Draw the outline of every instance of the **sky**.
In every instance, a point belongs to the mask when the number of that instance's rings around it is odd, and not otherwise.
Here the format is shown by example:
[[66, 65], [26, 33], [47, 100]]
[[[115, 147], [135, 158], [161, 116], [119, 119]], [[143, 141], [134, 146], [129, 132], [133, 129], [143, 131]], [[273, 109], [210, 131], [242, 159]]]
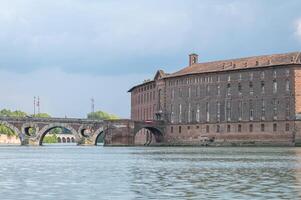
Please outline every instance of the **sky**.
[[243, 0], [139, 0], [61, 0], [57, 1], [49, 0], [0, 0], [0, 109], [22, 110], [33, 114], [33, 96], [40, 96], [40, 110], [56, 117], [70, 117], [85, 118], [87, 113], [91, 111], [91, 98], [95, 98], [95, 110], [102, 110], [126, 118], [130, 118], [130, 95], [127, 90], [146, 79], [153, 78], [157, 69], [162, 69], [168, 73], [174, 72], [188, 65], [188, 53], [198, 53], [200, 62], [296, 51], [301, 51], [301, 0]]

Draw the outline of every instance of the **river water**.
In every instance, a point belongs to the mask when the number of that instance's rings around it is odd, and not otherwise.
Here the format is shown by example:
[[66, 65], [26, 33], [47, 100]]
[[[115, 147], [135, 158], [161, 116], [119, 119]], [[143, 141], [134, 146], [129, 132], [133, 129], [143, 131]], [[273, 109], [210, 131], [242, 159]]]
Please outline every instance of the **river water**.
[[0, 146], [0, 200], [12, 199], [33, 200], [80, 199], [84, 200], [105, 199], [222, 199], [301, 199], [301, 148], [242, 148], [238, 147], [232, 148], [220, 148], [164, 147], [90, 147], [47, 145], [49, 146], [38, 147]]

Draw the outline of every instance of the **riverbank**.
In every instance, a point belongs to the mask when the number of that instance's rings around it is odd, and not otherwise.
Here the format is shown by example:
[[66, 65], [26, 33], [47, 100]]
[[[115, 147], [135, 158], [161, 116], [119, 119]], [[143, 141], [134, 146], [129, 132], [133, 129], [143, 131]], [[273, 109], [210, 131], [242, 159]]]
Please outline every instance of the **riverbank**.
[[19, 140], [18, 136], [9, 136], [2, 134], [0, 134], [0, 145], [3, 144], [20, 144], [20, 138]]

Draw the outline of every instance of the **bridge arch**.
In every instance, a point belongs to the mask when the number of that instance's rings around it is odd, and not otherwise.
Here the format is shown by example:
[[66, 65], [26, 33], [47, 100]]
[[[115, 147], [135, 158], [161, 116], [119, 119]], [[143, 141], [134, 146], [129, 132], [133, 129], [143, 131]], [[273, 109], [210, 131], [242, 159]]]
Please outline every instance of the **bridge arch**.
[[[42, 145], [43, 141], [44, 138], [47, 133], [52, 130], [56, 128], [64, 128], [70, 131], [72, 135], [74, 135], [76, 141], [80, 141], [80, 137], [76, 130], [74, 128], [67, 124], [61, 123], [52, 123], [50, 124], [45, 126], [39, 131], [38, 136], [39, 145]], [[63, 143], [66, 143], [67, 139], [63, 137], [62, 140]]]
[[0, 121], [0, 125], [2, 125], [12, 130], [16, 135], [19, 139], [21, 144], [22, 144], [25, 137], [18, 128], [11, 124], [5, 121]]
[[[143, 125], [141, 126], [137, 126], [135, 129], [134, 133], [134, 137], [135, 139], [133, 140], [136, 140], [136, 136], [139, 132], [140, 131], [144, 129], [148, 130], [149, 132], [150, 134], [151, 132], [151, 137], [146, 140], [144, 145], [148, 146], [149, 145], [150, 145], [153, 140], [152, 141], [152, 136], [154, 136], [154, 141], [157, 143], [162, 143], [164, 139], [163, 136], [163, 131], [158, 128], [153, 126]], [[136, 144], [136, 141], [133, 142]]]
[[104, 140], [104, 144], [105, 142], [105, 132], [103, 127], [101, 127], [95, 131], [93, 135], [94, 135], [94, 140], [93, 138], [94, 145], [97, 145], [98, 140], [101, 136], [102, 137], [104, 138], [103, 142]]

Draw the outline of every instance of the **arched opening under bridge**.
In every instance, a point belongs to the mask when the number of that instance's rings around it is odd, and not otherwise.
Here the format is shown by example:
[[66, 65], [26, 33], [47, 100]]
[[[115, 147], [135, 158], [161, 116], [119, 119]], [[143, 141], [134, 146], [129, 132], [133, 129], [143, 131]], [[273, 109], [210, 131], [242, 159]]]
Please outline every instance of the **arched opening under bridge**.
[[105, 142], [105, 136], [104, 131], [100, 131], [97, 135], [95, 141], [95, 145], [98, 146], [104, 146]]
[[41, 130], [41, 134], [39, 142], [40, 145], [45, 145], [52, 144], [50, 145], [57, 144], [69, 144], [69, 145], [73, 144], [75, 145], [77, 140], [76, 138], [77, 136], [75, 130], [74, 131], [71, 127], [67, 127], [60, 125], [48, 125]]
[[139, 146], [140, 145], [148, 146], [150, 145], [161, 144], [159, 143], [163, 142], [163, 135], [159, 129], [152, 127], [142, 127], [142, 128], [138, 130], [135, 134], [134, 144]]

